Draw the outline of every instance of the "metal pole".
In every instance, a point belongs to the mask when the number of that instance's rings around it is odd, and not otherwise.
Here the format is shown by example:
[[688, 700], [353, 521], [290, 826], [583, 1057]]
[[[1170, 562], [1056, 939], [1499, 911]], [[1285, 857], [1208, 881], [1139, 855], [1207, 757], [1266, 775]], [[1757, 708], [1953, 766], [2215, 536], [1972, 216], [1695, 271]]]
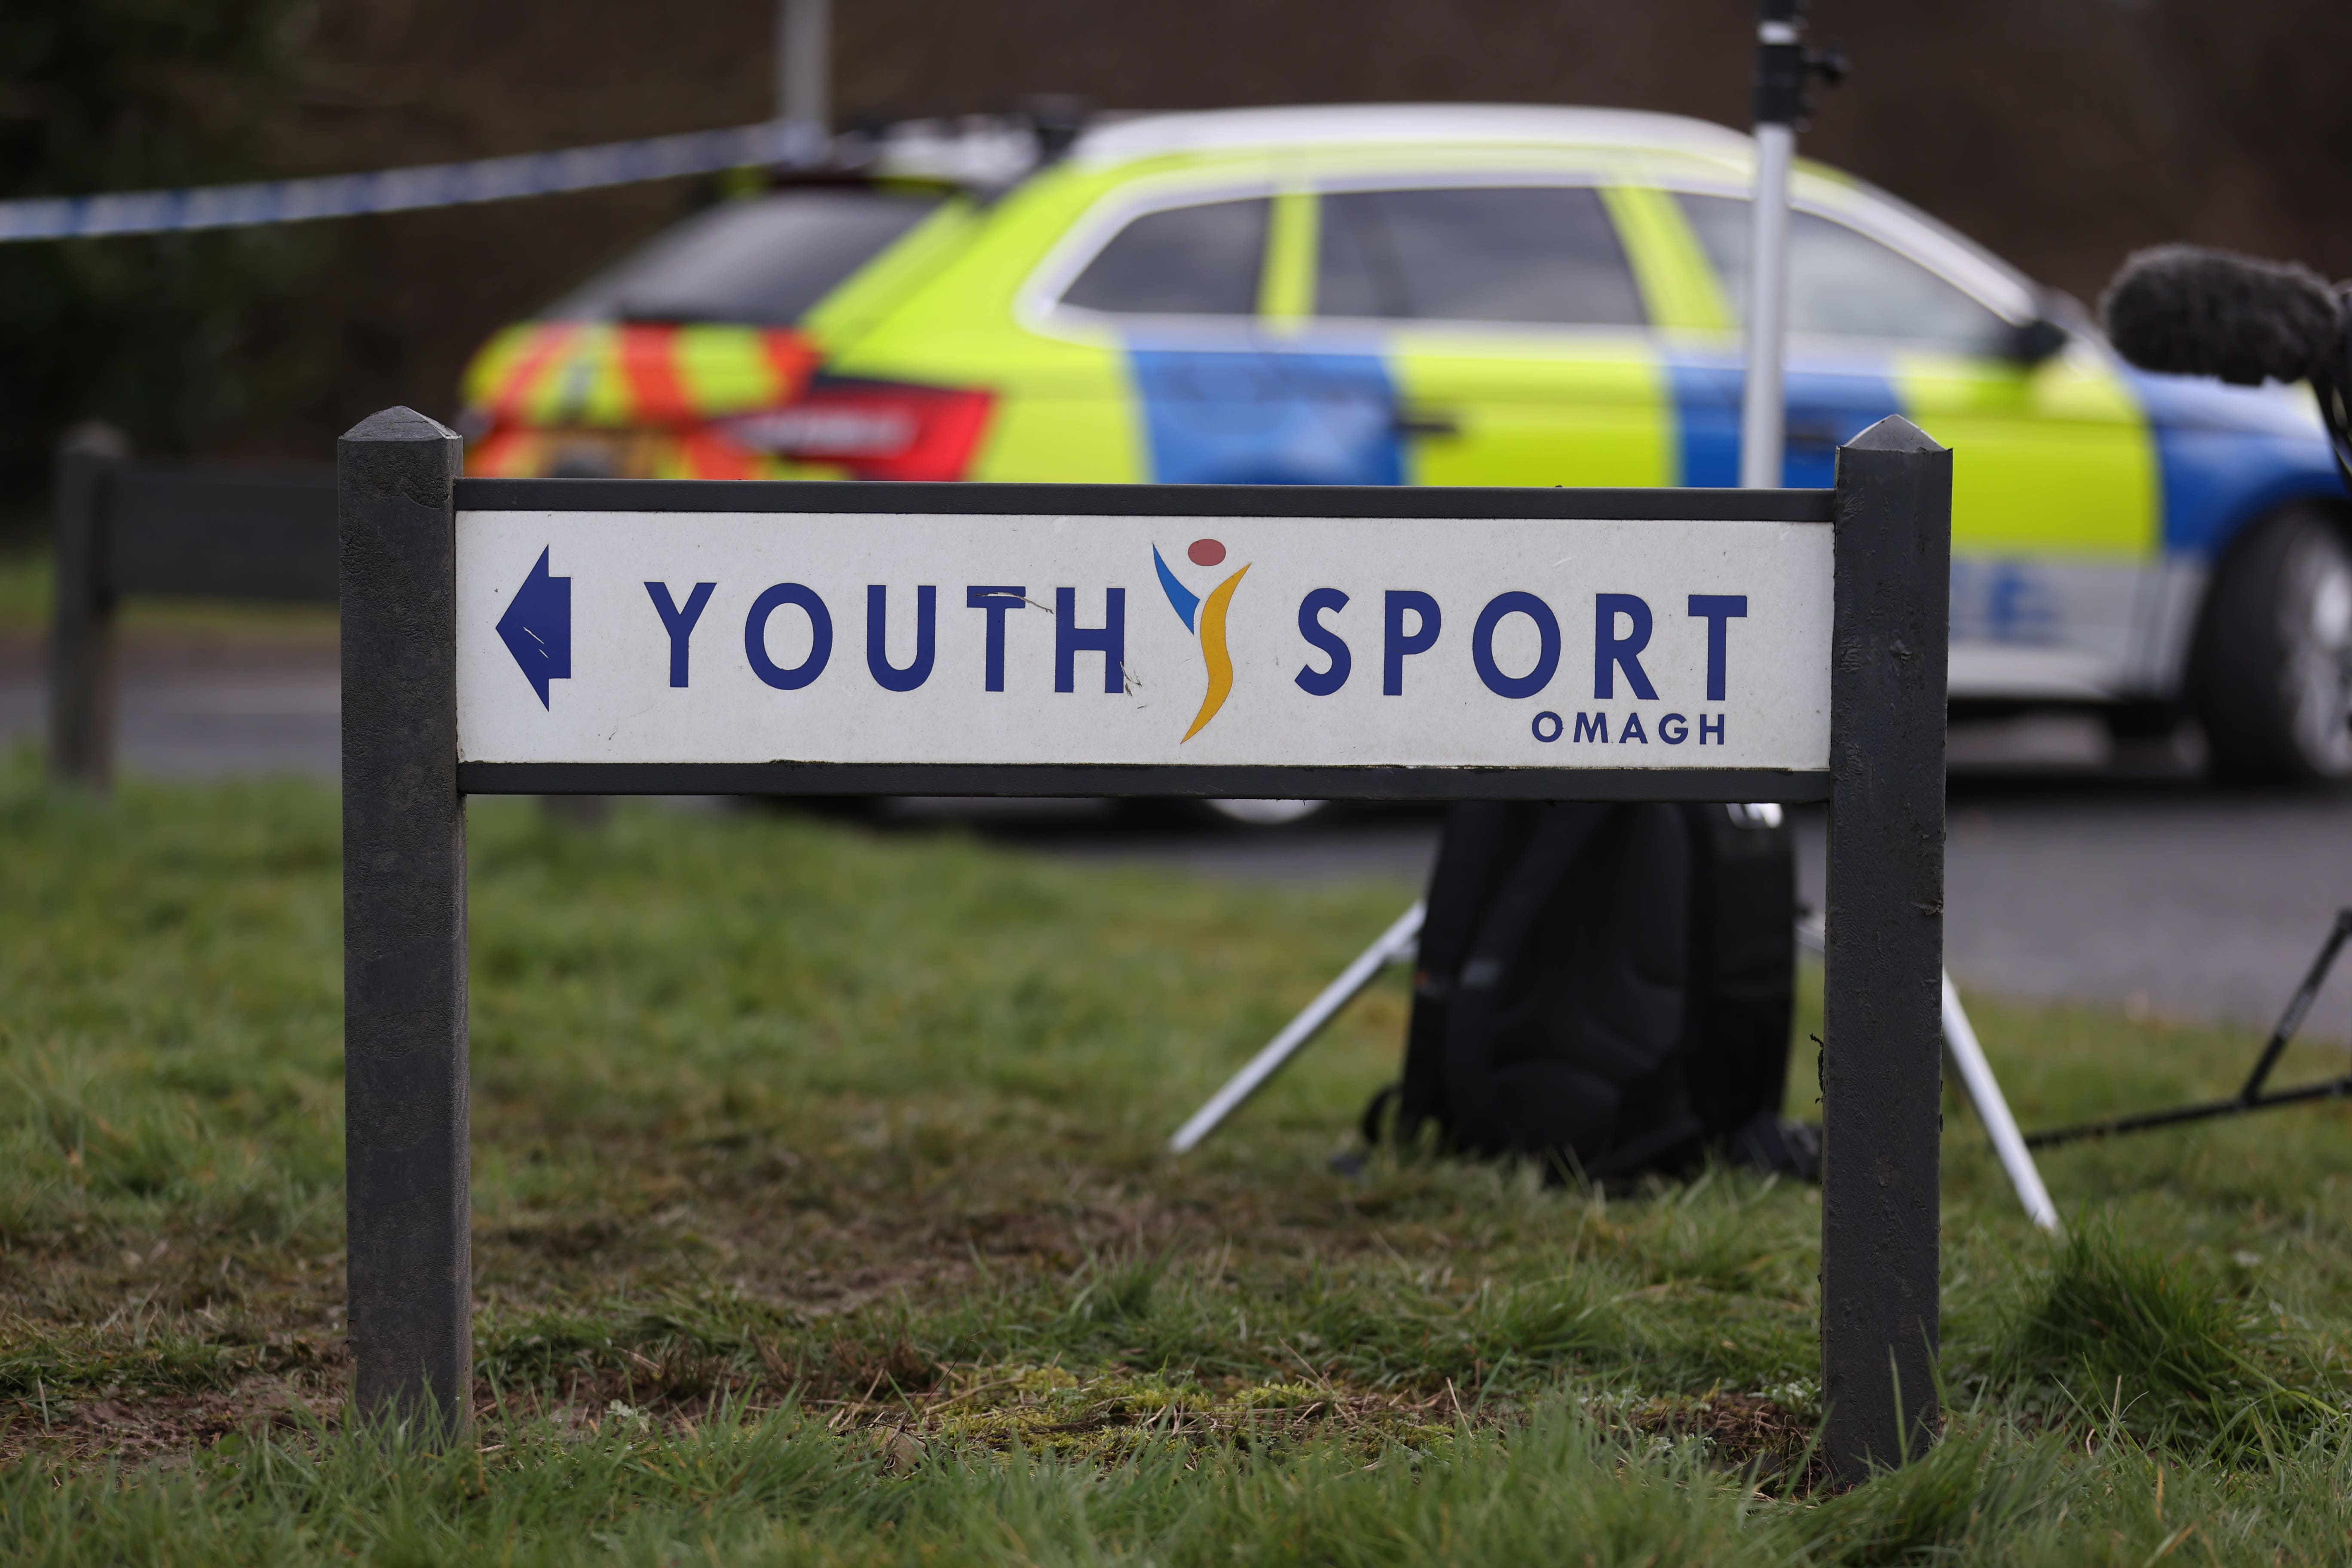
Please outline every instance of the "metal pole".
[[1756, 489], [1780, 488], [1784, 478], [1785, 416], [1785, 305], [1787, 287], [1788, 177], [1793, 155], [1794, 130], [1786, 124], [1759, 124], [1755, 132], [1756, 190], [1753, 201], [1745, 394], [1742, 412], [1740, 485]]
[[1822, 1291], [1825, 1458], [1846, 1483], [1923, 1454], [1937, 1426], [1940, 1085], [1945, 768], [1951, 454], [1899, 416], [1880, 421], [1839, 451], [1837, 462], [1829, 831], [1825, 921]]
[[1170, 1139], [1170, 1152], [1180, 1154], [1191, 1151], [1251, 1097], [1390, 963], [1415, 942], [1424, 918], [1425, 905], [1417, 900], [1213, 1096]]
[[830, 0], [779, 0], [775, 64], [778, 118], [794, 125], [813, 127], [819, 137], [829, 136], [832, 112], [829, 91], [830, 51]]
[[104, 425], [86, 424], [69, 432], [59, 448], [55, 469], [54, 523], [55, 579], [51, 656], [48, 673], [49, 772], [55, 780], [102, 793], [110, 787], [112, 774], [116, 679], [115, 596], [109, 580], [106, 514], [112, 471], [128, 457], [128, 445], [121, 434]]
[[2251, 1102], [2240, 1097], [2039, 1132], [2025, 1139], [2029, 1148], [2048, 1148], [2074, 1142], [2179, 1125], [2324, 1100], [2352, 1098], [2352, 1076], [2263, 1094]]
[[454, 489], [464, 450], [456, 433], [404, 407], [366, 418], [339, 441], [349, 1331], [359, 1417], [395, 1421], [445, 1441], [463, 1434], [471, 1416], [468, 1053], [466, 944], [466, 809], [457, 784]]
[[1740, 485], [1767, 489], [1782, 485], [1785, 431], [1785, 315], [1787, 290], [1789, 213], [1788, 188], [1796, 125], [1802, 115], [1806, 61], [1800, 40], [1801, 0], [1762, 0], [1755, 103], [1755, 186], [1751, 206], [1745, 385], [1741, 429]]
[[2253, 1069], [2240, 1091], [2239, 1099], [2251, 1104], [2262, 1092], [2281, 1055], [2303, 1024], [2318, 995], [2328, 973], [2348, 939], [2352, 939], [2352, 908], [2340, 910], [2305, 978], [2280, 1017]]

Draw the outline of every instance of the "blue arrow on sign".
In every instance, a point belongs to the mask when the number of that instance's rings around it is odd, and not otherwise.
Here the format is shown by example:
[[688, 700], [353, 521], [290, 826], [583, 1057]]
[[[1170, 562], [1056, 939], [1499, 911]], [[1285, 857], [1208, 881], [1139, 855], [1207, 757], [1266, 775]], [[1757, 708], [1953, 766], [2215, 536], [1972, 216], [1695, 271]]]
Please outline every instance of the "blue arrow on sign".
[[550, 681], [572, 677], [571, 578], [550, 575], [551, 547], [544, 550], [496, 627], [499, 634], [545, 707], [550, 706]]

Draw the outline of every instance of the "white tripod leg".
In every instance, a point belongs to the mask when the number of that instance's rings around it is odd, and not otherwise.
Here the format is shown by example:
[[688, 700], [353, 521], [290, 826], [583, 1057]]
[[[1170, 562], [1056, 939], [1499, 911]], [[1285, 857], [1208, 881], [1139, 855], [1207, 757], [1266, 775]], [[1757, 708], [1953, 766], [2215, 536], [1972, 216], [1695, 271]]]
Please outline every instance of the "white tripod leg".
[[1942, 1025], [1948, 1050], [1959, 1072], [1967, 1092], [2032, 1224], [2054, 1237], [2061, 1229], [2058, 1215], [1948, 973], [1942, 976]]
[[1424, 904], [1417, 901], [1331, 983], [1268, 1044], [1176, 1131], [1170, 1142], [1171, 1152], [1181, 1154], [1195, 1147], [1278, 1071], [1288, 1060], [1375, 978], [1382, 968], [1411, 952], [1424, 919]]
[[[1965, 1093], [1987, 1130], [1998, 1155], [2032, 1223], [2054, 1237], [2061, 1232], [2059, 1217], [1948, 972], [1941, 976], [1941, 1021], [1946, 1047], [1959, 1074]], [[1823, 952], [1824, 939], [1820, 924], [1801, 921], [1796, 931], [1801, 943], [1815, 952]]]

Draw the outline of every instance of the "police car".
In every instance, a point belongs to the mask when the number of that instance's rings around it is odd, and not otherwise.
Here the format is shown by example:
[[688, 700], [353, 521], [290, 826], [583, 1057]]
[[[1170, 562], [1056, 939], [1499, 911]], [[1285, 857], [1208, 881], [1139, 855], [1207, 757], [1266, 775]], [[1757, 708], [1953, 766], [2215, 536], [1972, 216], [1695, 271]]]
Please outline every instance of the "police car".
[[[466, 374], [470, 468], [475, 474], [1229, 483], [1645, 486], [1736, 484], [1750, 141], [1688, 118], [1580, 109], [1399, 105], [1160, 114], [1099, 122], [1042, 157], [997, 130], [907, 126], [880, 142], [861, 176], [789, 185], [709, 209], [483, 349]], [[2123, 727], [2195, 715], [2225, 776], [2315, 779], [2352, 777], [2352, 571], [2345, 492], [2307, 390], [2149, 375], [2125, 366], [2082, 313], [1950, 229], [1854, 178], [1808, 163], [1794, 177], [1785, 483], [1829, 485], [1835, 447], [1885, 414], [1903, 413], [1956, 450], [1950, 690], [1956, 702], [2101, 704]]]

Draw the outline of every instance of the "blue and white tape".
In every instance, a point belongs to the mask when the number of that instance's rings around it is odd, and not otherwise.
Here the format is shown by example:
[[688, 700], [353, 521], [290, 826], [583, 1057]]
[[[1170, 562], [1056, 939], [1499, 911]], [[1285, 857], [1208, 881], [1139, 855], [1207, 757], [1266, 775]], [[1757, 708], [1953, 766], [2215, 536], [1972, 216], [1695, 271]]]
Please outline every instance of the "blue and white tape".
[[489, 202], [756, 166], [814, 164], [824, 156], [827, 140], [820, 129], [805, 122], [778, 121], [751, 126], [615, 142], [559, 151], [334, 176], [217, 186], [0, 201], [0, 242], [147, 234], [272, 224]]

